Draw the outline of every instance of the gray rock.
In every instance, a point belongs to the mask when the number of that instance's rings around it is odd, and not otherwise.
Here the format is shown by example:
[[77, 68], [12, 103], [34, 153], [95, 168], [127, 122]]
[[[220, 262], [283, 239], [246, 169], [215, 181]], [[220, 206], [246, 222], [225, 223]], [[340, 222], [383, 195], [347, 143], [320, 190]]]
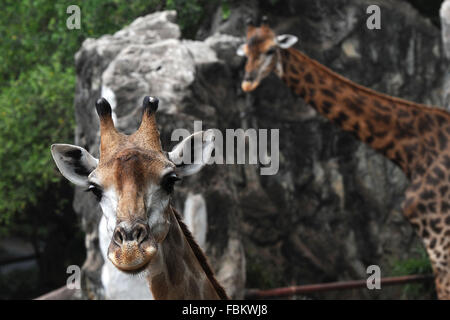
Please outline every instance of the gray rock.
[[[157, 95], [160, 99], [160, 107], [158, 113], [158, 122], [164, 147], [168, 150], [177, 143], [170, 140], [172, 131], [177, 128], [186, 128], [193, 132], [193, 120], [203, 120], [205, 129], [209, 127], [218, 127], [220, 120], [210, 102], [195, 97], [199, 89], [207, 96], [213, 96], [217, 93], [212, 86], [204, 92], [199, 73], [206, 71], [229, 72], [227, 68], [208, 45], [202, 42], [180, 41], [178, 26], [172, 23], [174, 12], [162, 12], [139, 18], [129, 26], [112, 36], [105, 36], [97, 40], [87, 39], [76, 56], [78, 76], [76, 98], [77, 132], [76, 143], [85, 147], [98, 156], [99, 133], [97, 117], [94, 112], [94, 101], [102, 95], [110, 101], [113, 109], [116, 125], [121, 131], [129, 134], [135, 131], [140, 123], [142, 98], [147, 95]], [[238, 202], [233, 192], [223, 192], [223, 188], [233, 191], [233, 187], [223, 186], [223, 180], [215, 182], [227, 169], [208, 168], [198, 177], [189, 178], [180, 185], [173, 200], [174, 205], [181, 213], [189, 192], [196, 192], [205, 200], [209, 232], [204, 245], [213, 266], [224, 284], [228, 293], [235, 298], [242, 298], [245, 281], [245, 259], [238, 229], [238, 210], [229, 204]], [[101, 215], [100, 209], [91, 196], [77, 189], [74, 207], [81, 214], [86, 237], [87, 259], [83, 267], [84, 273], [83, 290], [88, 298], [104, 298], [105, 294], [101, 279], [101, 273], [103, 261], [98, 242], [99, 237], [98, 226]], [[107, 297], [122, 295], [126, 284], [116, 288], [110, 288], [112, 282], [108, 280]], [[118, 279], [125, 281], [120, 275], [107, 275], [107, 279]], [[113, 272], [110, 268], [103, 271]], [[227, 92], [223, 90], [223, 99]], [[205, 112], [210, 114], [204, 118]]]
[[[206, 239], [206, 252], [220, 280], [233, 298], [243, 298], [244, 288], [266, 288], [290, 285], [366, 278], [365, 268], [372, 264], [380, 265], [383, 277], [389, 275], [394, 261], [414, 256], [414, 251], [421, 243], [402, 214], [400, 207], [407, 181], [398, 168], [350, 135], [339, 130], [290, 92], [278, 78], [270, 75], [253, 94], [244, 94], [240, 88], [245, 60], [234, 54], [244, 36], [243, 20], [249, 9], [235, 3], [230, 15], [239, 22], [239, 28], [218, 18], [202, 29], [204, 41], [180, 40], [174, 12], [156, 13], [143, 17], [112, 36], [86, 40], [76, 56], [77, 81], [75, 103], [77, 124], [76, 143], [97, 154], [99, 141], [98, 122], [93, 103], [103, 94], [112, 101], [117, 125], [123, 132], [132, 133], [140, 122], [141, 102], [144, 95], [157, 95], [161, 102], [157, 117], [163, 146], [167, 151], [177, 143], [170, 139], [173, 129], [185, 128], [193, 132], [193, 120], [203, 120], [203, 129], [270, 128], [280, 129], [280, 169], [276, 176], [260, 176], [258, 165], [208, 165], [201, 173], [182, 182], [176, 189], [173, 204], [181, 213], [190, 192], [202, 195], [206, 205], [208, 228]], [[271, 23], [279, 33], [291, 33], [300, 37], [298, 48], [325, 65], [356, 82], [386, 93], [419, 102], [441, 105], [443, 71], [439, 30], [424, 19], [409, 5], [398, 1], [378, 0], [382, 13], [382, 30], [365, 29], [366, 9], [371, 0], [307, 0], [290, 2], [275, 15], [268, 13]], [[80, 213], [86, 235], [87, 259], [84, 265], [83, 290], [87, 298], [104, 298], [100, 275], [103, 262], [98, 244], [98, 223], [102, 214], [91, 196], [77, 189], [74, 204], [76, 211]], [[319, 296], [330, 298], [399, 297], [395, 291], [383, 290], [375, 293], [359, 292], [331, 293]], [[262, 11], [256, 1], [248, 5], [257, 12]]]
[[[441, 21], [442, 35], [443, 49], [446, 60], [446, 62], [450, 61], [450, 1], [446, 0], [441, 4], [440, 15]], [[448, 111], [450, 108], [450, 79], [449, 66], [447, 62], [446, 68], [447, 72], [445, 74], [445, 79], [443, 91], [444, 100], [444, 104]]]

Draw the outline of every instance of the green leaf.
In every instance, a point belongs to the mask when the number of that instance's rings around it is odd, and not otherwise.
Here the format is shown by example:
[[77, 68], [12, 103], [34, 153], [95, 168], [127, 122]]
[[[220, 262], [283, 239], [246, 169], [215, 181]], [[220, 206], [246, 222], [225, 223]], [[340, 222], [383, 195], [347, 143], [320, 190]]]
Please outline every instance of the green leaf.
[[222, 4], [221, 8], [222, 12], [222, 18], [223, 20], [227, 20], [229, 17], [231, 13], [231, 10], [228, 1], [223, 1]]

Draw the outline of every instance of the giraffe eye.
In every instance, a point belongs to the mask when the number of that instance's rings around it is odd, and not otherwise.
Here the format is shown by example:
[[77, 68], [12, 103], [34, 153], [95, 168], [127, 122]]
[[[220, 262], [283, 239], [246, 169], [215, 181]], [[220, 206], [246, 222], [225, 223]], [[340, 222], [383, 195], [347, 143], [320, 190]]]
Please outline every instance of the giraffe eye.
[[92, 184], [84, 191], [89, 192], [90, 192], [94, 194], [98, 202], [99, 201], [100, 201], [102, 197], [103, 192], [101, 188], [99, 186]]
[[275, 47], [273, 47], [269, 48], [266, 52], [266, 55], [271, 55], [275, 53], [276, 49]]
[[170, 172], [163, 177], [161, 183], [161, 187], [169, 194], [173, 192], [175, 182], [181, 180], [177, 175], [175, 172]]

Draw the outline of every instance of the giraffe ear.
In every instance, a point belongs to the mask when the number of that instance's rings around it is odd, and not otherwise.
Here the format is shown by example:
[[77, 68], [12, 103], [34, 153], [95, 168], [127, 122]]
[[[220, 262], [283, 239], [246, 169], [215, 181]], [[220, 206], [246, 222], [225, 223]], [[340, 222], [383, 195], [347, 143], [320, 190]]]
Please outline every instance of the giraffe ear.
[[97, 167], [98, 161], [90, 153], [83, 148], [77, 146], [66, 144], [53, 144], [51, 147], [52, 156], [56, 164], [62, 175], [77, 186], [88, 187], [88, 175]]
[[239, 56], [244, 56], [246, 55], [244, 49], [245, 43], [244, 43], [240, 45], [237, 50], [236, 53]]
[[287, 34], [283, 34], [276, 37], [276, 39], [277, 43], [280, 48], [286, 49], [294, 45], [298, 40], [298, 39], [296, 36]]
[[180, 176], [188, 176], [199, 172], [210, 159], [214, 146], [214, 136], [213, 131], [207, 130], [209, 131], [203, 132], [204, 131], [197, 132], [185, 138], [168, 153], [169, 158], [176, 166], [175, 172]]

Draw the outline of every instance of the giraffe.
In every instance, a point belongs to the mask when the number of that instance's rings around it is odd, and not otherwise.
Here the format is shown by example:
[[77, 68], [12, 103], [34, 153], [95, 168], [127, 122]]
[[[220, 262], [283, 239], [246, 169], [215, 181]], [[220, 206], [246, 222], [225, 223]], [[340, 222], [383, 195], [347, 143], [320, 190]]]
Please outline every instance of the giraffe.
[[[65, 144], [52, 144], [51, 151], [53, 158], [62, 175], [74, 184], [85, 188], [97, 198], [105, 218], [110, 242], [107, 251], [108, 258], [117, 269], [127, 274], [145, 276], [153, 297], [157, 299], [227, 299], [226, 293], [215, 277], [205, 255], [194, 239], [178, 213], [170, 204], [170, 197], [173, 191], [175, 182], [183, 177], [198, 172], [209, 160], [214, 143], [212, 134], [197, 132], [181, 141], [171, 152], [166, 153], [162, 149], [155, 115], [159, 101], [154, 97], [145, 97], [143, 101], [143, 114], [140, 128], [130, 136], [119, 133], [114, 126], [111, 107], [105, 98], [99, 99], [96, 103], [96, 108], [100, 121], [100, 156], [98, 160], [82, 147]], [[194, 162], [190, 164], [183, 163], [183, 151], [189, 150], [194, 138]]]
[[412, 225], [423, 241], [431, 262], [434, 274], [438, 299], [450, 299], [450, 192], [449, 188], [450, 172], [450, 114], [444, 110], [412, 102], [383, 94], [357, 84], [338, 74], [292, 47], [297, 41], [297, 37], [290, 35], [278, 35], [269, 27], [267, 20], [263, 20], [260, 26], [253, 25], [251, 21], [247, 21], [246, 42], [237, 49], [237, 55], [246, 56], [245, 74], [241, 86], [244, 92], [254, 91], [263, 79], [273, 71], [287, 86], [321, 114], [343, 130], [351, 133], [400, 167], [410, 181], [410, 185], [405, 192], [405, 199], [402, 204], [403, 214]]

